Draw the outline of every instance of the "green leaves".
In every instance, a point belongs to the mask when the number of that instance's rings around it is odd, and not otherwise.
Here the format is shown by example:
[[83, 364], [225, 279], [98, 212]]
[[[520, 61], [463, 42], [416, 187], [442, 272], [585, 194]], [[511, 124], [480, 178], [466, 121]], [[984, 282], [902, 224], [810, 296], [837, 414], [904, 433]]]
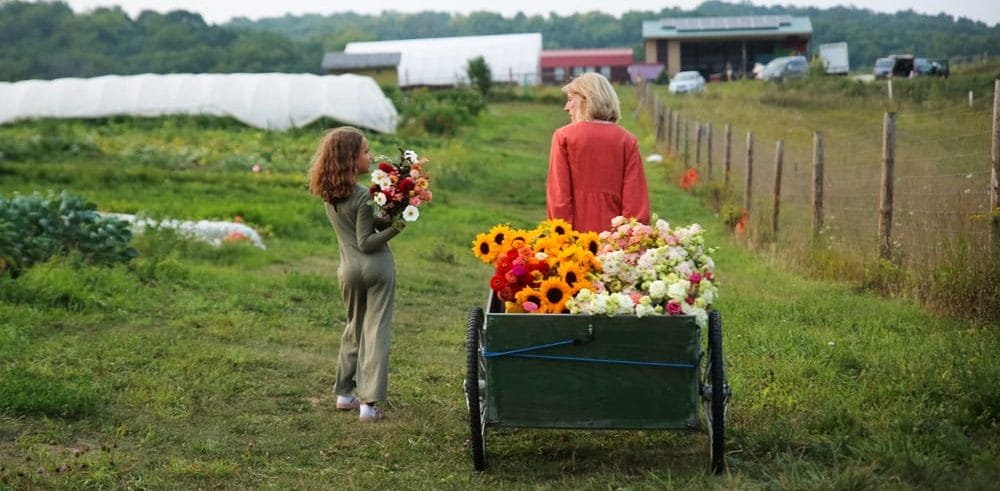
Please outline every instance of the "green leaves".
[[132, 235], [128, 223], [114, 218], [106, 218], [99, 215], [94, 204], [64, 191], [58, 195], [51, 191], [46, 195], [35, 193], [29, 196], [17, 195], [10, 200], [0, 195], [0, 258], [2, 265], [0, 272], [8, 270], [15, 276], [35, 263], [44, 261], [55, 255], [65, 255], [75, 250], [86, 263], [106, 263], [127, 262], [136, 256], [136, 250], [130, 246]]

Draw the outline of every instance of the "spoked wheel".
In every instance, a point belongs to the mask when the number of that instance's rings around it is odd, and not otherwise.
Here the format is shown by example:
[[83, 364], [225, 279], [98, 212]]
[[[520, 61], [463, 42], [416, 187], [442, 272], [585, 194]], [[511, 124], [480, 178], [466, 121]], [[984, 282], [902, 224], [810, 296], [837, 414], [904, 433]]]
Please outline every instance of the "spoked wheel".
[[485, 420], [483, 412], [485, 408], [484, 394], [481, 394], [480, 385], [480, 377], [485, 377], [485, 371], [479, 354], [481, 343], [480, 334], [484, 319], [483, 310], [479, 307], [473, 307], [469, 313], [467, 324], [467, 337], [466, 341], [467, 359], [467, 372], [464, 387], [469, 414], [470, 440], [474, 466], [476, 470], [484, 470], [486, 466], [485, 445]]
[[713, 473], [721, 473], [725, 468], [724, 452], [725, 432], [725, 419], [731, 390], [726, 380], [722, 347], [722, 336], [721, 315], [718, 311], [709, 312], [708, 349], [702, 392], [710, 444], [710, 455], [711, 469]]

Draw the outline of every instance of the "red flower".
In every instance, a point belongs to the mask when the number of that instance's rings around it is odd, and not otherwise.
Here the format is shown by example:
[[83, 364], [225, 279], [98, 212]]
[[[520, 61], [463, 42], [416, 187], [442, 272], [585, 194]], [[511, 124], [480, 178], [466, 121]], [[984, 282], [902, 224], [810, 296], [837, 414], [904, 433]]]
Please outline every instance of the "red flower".
[[388, 174], [395, 174], [396, 172], [395, 168], [391, 165], [390, 164], [385, 162], [381, 162], [378, 166], [379, 169]]
[[414, 183], [412, 179], [408, 177], [398, 181], [397, 186], [400, 192], [404, 194], [407, 194], [414, 189]]
[[498, 273], [491, 278], [490, 282], [490, 286], [493, 290], [498, 292], [506, 286], [506, 282], [501, 273]]

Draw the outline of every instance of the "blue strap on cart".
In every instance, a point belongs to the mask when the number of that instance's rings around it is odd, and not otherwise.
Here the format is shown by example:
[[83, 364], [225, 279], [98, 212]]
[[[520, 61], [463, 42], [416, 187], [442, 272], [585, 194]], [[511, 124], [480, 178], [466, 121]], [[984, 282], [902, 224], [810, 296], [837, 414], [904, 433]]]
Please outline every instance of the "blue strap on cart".
[[483, 351], [483, 356], [487, 358], [508, 356], [524, 358], [541, 359], [564, 361], [573, 361], [593, 363], [601, 363], [625, 365], [665, 367], [674, 368], [695, 368], [696, 364], [683, 363], [609, 359], [555, 355], [528, 354], [528, 352], [577, 343], [578, 340], [568, 339], [550, 343], [503, 351], [495, 352], [490, 352], [484, 346]]

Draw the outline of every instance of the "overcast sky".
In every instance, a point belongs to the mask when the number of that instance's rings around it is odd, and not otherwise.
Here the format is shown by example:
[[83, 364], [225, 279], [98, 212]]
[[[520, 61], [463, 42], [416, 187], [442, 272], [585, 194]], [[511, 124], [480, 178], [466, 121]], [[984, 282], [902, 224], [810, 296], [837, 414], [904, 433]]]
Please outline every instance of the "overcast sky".
[[[77, 13], [99, 6], [117, 5], [134, 17], [143, 10], [154, 10], [164, 12], [181, 9], [200, 13], [209, 23], [223, 23], [234, 17], [245, 17], [255, 20], [264, 17], [282, 16], [288, 13], [295, 15], [310, 13], [327, 14], [350, 11], [366, 14], [377, 14], [384, 10], [394, 10], [400, 12], [415, 12], [429, 10], [457, 13], [465, 13], [482, 10], [497, 12], [507, 17], [522, 11], [528, 15], [537, 14], [547, 16], [551, 11], [561, 15], [597, 10], [620, 16], [624, 11], [635, 10], [659, 11], [663, 7], [675, 6], [690, 9], [700, 4], [702, 0], [422, 0], [374, 0], [349, 2], [339, 1], [288, 0], [66, 0]], [[908, 8], [920, 13], [935, 14], [942, 12], [955, 16], [962, 16], [994, 25], [1000, 22], [1000, 3], [995, 0], [859, 0], [852, 1], [836, 0], [751, 0], [756, 5], [783, 5], [827, 7], [838, 5], [848, 5], [889, 13]]]

